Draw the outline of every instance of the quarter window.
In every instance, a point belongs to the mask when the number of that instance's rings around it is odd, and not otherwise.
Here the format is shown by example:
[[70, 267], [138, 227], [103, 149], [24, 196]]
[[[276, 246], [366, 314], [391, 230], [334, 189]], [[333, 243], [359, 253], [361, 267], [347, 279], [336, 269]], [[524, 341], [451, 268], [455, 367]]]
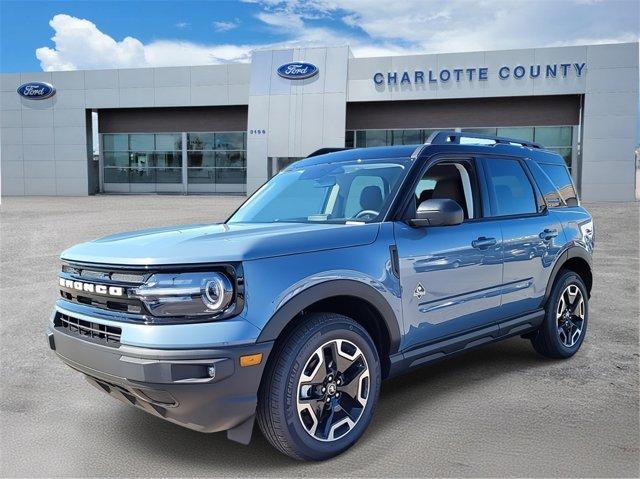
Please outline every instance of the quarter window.
[[540, 166], [555, 186], [560, 194], [565, 203], [569, 206], [576, 206], [578, 203], [577, 196], [567, 169], [563, 165], [541, 164]]
[[519, 161], [507, 159], [486, 159], [487, 173], [491, 181], [490, 188], [492, 189], [496, 204], [496, 215], [501, 216], [531, 214], [537, 212], [537, 206], [532, 185], [522, 166]]

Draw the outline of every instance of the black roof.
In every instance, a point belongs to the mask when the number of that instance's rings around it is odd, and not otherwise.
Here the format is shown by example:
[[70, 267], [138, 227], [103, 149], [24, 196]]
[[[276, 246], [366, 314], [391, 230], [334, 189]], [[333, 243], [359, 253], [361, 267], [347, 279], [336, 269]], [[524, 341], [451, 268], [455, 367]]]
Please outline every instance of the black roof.
[[481, 145], [477, 144], [465, 145], [450, 143], [449, 144], [425, 144], [389, 146], [345, 149], [315, 156], [300, 160], [287, 167], [291, 169], [320, 164], [346, 162], [360, 160], [406, 159], [429, 156], [439, 153], [476, 154], [501, 156], [505, 155], [533, 159], [534, 161], [564, 165], [564, 159], [557, 153], [542, 149], [510, 144], [499, 143], [491, 145]]

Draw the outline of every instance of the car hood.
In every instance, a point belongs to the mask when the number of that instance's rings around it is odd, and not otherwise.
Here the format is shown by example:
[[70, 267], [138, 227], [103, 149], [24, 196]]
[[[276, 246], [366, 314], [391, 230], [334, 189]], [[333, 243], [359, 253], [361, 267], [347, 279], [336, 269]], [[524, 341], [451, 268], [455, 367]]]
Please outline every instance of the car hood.
[[113, 235], [74, 246], [64, 251], [61, 256], [62, 260], [93, 263], [136, 266], [227, 262], [249, 260], [369, 244], [376, 240], [379, 224], [360, 224], [340, 225], [326, 224], [272, 223], [268, 224], [229, 224], [195, 225], [150, 229]]

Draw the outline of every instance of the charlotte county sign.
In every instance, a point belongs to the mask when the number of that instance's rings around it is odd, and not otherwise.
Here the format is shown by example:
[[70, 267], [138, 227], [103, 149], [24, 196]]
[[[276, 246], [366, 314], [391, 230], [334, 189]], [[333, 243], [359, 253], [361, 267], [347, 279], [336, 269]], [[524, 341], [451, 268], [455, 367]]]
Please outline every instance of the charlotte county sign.
[[562, 64], [530, 65], [526, 67], [522, 65], [510, 66], [502, 66], [493, 72], [486, 67], [456, 68], [452, 69], [430, 70], [397, 71], [385, 73], [377, 72], [373, 74], [373, 82], [377, 85], [402, 85], [432, 83], [439, 83], [467, 81], [471, 82], [476, 80], [483, 81], [488, 80], [490, 75], [496, 75], [501, 80], [512, 78], [518, 80], [526, 77], [534, 79], [540, 77], [550, 78], [567, 77], [571, 75], [580, 77], [586, 72], [586, 63], [560, 63]]
[[298, 80], [310, 78], [317, 74], [319, 70], [316, 66], [310, 63], [302, 62], [292, 62], [281, 65], [277, 70], [277, 73], [280, 77], [293, 80]]
[[56, 90], [51, 84], [42, 82], [30, 82], [22, 84], [18, 87], [17, 92], [21, 97], [26, 98], [32, 100], [40, 100], [52, 97], [56, 92]]

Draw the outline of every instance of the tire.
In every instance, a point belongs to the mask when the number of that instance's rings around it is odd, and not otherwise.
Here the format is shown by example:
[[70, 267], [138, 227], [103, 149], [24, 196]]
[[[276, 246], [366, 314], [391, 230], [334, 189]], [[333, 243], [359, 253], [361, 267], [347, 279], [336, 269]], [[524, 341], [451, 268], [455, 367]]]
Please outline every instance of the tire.
[[370, 421], [378, 399], [381, 381], [380, 362], [375, 345], [364, 328], [348, 317], [332, 313], [314, 313], [308, 315], [279, 343], [265, 371], [264, 379], [259, 392], [257, 415], [258, 424], [264, 436], [274, 447], [290, 457], [300, 460], [320, 461], [336, 456], [350, 447], [362, 436]]
[[545, 308], [546, 313], [542, 324], [531, 340], [534, 349], [543, 356], [556, 359], [565, 359], [574, 355], [581, 346], [587, 331], [588, 317], [588, 295], [586, 287], [580, 276], [572, 271], [566, 270], [561, 272], [555, 282], [549, 299]]

